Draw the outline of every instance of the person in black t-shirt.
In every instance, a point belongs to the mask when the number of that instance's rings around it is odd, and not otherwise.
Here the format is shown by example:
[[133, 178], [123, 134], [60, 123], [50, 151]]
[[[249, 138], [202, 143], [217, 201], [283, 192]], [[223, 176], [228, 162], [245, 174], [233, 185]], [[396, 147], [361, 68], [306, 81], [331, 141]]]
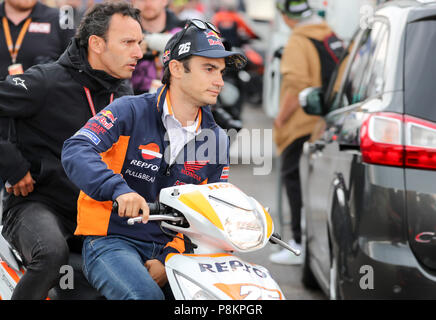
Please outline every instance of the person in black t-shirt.
[[0, 6], [0, 80], [4, 80], [8, 74], [20, 74], [32, 66], [38, 64], [56, 61], [66, 48], [70, 40], [74, 34], [74, 30], [67, 25], [61, 27], [60, 18], [60, 10], [49, 7], [35, 0], [5, 0]]

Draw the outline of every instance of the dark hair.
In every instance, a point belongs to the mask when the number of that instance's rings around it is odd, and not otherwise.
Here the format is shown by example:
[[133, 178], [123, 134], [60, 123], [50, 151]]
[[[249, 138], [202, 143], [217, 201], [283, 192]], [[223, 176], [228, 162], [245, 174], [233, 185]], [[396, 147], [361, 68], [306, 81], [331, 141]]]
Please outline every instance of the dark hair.
[[117, 2], [111, 2], [107, 2], [99, 3], [90, 8], [86, 13], [81, 22], [77, 30], [75, 37], [79, 41], [79, 45], [86, 48], [88, 47], [88, 40], [91, 35], [95, 35], [105, 39], [111, 19], [114, 14], [120, 14], [124, 16], [128, 16], [136, 20], [141, 26], [140, 11], [128, 3], [123, 1]]
[[[169, 88], [170, 85], [170, 81], [171, 75], [169, 68], [169, 63], [165, 69], [164, 68], [162, 79], [162, 84], [167, 84]], [[187, 73], [191, 72], [190, 71], [190, 61], [192, 57], [193, 56], [189, 56], [179, 60], [177, 60], [183, 63], [184, 71]]]

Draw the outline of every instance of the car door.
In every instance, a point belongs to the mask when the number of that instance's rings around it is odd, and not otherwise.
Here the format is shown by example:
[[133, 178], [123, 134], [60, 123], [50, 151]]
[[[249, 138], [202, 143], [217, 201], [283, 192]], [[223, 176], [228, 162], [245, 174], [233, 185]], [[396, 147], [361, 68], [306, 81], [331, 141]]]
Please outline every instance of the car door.
[[[313, 263], [318, 270], [324, 282], [331, 282], [332, 253], [330, 243], [335, 247], [342, 245], [349, 245], [342, 240], [352, 236], [350, 224], [352, 220], [348, 217], [342, 217], [332, 216], [332, 207], [335, 201], [343, 206], [347, 205], [351, 167], [354, 159], [359, 153], [359, 130], [363, 120], [361, 106], [371, 98], [375, 98], [383, 92], [383, 67], [388, 35], [388, 25], [383, 21], [376, 20], [371, 28], [360, 31], [354, 39], [350, 54], [339, 66], [336, 78], [331, 80], [333, 85], [325, 101], [330, 112], [324, 118], [324, 124], [318, 127], [318, 131], [313, 134], [311, 140], [305, 148], [308, 154], [307, 195], [308, 203], [304, 203], [311, 226], [310, 249]], [[332, 223], [340, 224], [332, 227]]]

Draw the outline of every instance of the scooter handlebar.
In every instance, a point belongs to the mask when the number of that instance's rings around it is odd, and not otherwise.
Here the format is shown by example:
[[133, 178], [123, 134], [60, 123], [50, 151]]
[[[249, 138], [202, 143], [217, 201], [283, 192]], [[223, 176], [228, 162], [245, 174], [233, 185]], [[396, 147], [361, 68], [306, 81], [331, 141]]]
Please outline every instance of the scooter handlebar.
[[[151, 215], [155, 215], [165, 213], [165, 208], [158, 202], [149, 202], [151, 203], [147, 203], [147, 204], [149, 208], [149, 214]], [[119, 205], [117, 201], [115, 200], [113, 203], [112, 208], [112, 212], [117, 213], [118, 213], [118, 207]], [[142, 214], [142, 210], [140, 208], [139, 213], [140, 214]]]
[[281, 240], [281, 236], [277, 233], [274, 233], [270, 238], [270, 242], [276, 244], [277, 244], [290, 251], [297, 256], [301, 255], [301, 251], [290, 246], [285, 242]]
[[[169, 215], [166, 215], [167, 209], [163, 205], [158, 202], [152, 202], [148, 204], [149, 210], [149, 221], [164, 221], [179, 222], [183, 221], [183, 217], [177, 217]], [[127, 223], [130, 225], [141, 222], [142, 220], [142, 216], [138, 216], [136, 217], [127, 219]], [[112, 212], [118, 213], [118, 202], [114, 200], [112, 208]], [[139, 214], [142, 215], [142, 210], [139, 210]]]

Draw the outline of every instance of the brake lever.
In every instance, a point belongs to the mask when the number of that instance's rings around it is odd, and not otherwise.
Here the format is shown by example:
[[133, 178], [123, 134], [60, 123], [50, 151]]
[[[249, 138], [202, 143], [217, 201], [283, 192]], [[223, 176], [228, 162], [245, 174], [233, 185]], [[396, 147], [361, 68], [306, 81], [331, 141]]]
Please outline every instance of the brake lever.
[[[182, 217], [177, 217], [165, 215], [150, 215], [148, 221], [162, 221], [179, 222], [183, 221], [184, 218]], [[142, 221], [142, 217], [141, 216], [137, 216], [139, 217], [129, 218], [127, 221], [128, 224], [131, 225]]]
[[280, 235], [276, 233], [275, 233], [270, 237], [269, 241], [274, 244], [277, 244], [281, 246], [290, 251], [297, 256], [299, 256], [301, 255], [301, 251], [297, 249], [295, 249], [288, 245], [286, 242], [282, 241]]

